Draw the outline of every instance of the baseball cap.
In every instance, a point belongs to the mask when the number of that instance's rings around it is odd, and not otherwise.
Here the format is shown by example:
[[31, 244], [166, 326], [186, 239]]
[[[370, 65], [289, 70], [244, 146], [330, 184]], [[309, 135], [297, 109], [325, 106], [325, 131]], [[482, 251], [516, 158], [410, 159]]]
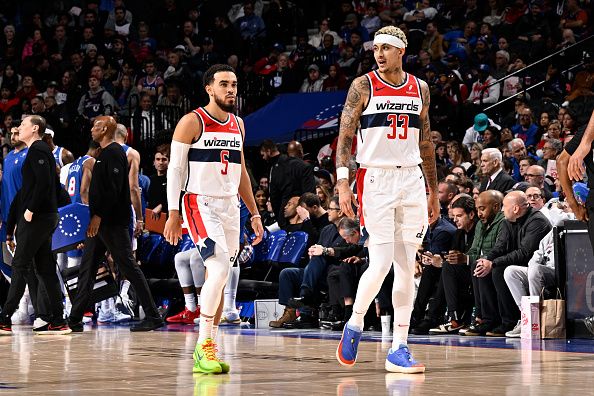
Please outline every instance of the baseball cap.
[[314, 70], [318, 71], [320, 70], [318, 66], [316, 64], [312, 64], [308, 66], [307, 71], [309, 72], [310, 70]]
[[50, 86], [57, 87], [59, 84], [58, 85], [57, 81], [50, 81], [47, 86], [50, 87]]
[[478, 132], [483, 132], [489, 125], [489, 121], [488, 116], [484, 113], [480, 113], [475, 116], [474, 120], [474, 124], [473, 128]]
[[314, 167], [314, 176], [328, 180], [331, 183], [333, 183], [331, 174], [327, 171], [327, 170], [316, 167], [315, 169]]
[[98, 51], [97, 50], [97, 46], [94, 44], [87, 44], [86, 49], [86, 53], [88, 53], [92, 50]]
[[173, 49], [176, 50], [185, 51], [186, 49], [184, 45], [178, 45]]
[[510, 189], [505, 192], [505, 194], [507, 194], [513, 191], [519, 191], [526, 192], [526, 190], [532, 185], [526, 182], [519, 182], [515, 184], [514, 185], [511, 189]]

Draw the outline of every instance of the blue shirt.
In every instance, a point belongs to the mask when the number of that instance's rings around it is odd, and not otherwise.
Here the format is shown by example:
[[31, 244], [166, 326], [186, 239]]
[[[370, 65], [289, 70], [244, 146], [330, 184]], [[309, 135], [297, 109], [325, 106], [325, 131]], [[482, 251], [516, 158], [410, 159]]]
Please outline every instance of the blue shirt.
[[148, 201], [148, 192], [150, 185], [150, 178], [147, 176], [139, 173], [139, 184], [141, 196], [142, 216], [144, 219], [144, 214], [147, 207]]
[[80, 192], [83, 176], [83, 165], [85, 161], [91, 158], [89, 155], [84, 155], [73, 162], [68, 171], [67, 183], [66, 183], [68, 194], [70, 195], [72, 203], [83, 203], [82, 198]]
[[[3, 166], [3, 175], [1, 184], [0, 201], [0, 210], [3, 224], [7, 221], [11, 203], [22, 185], [22, 167], [28, 151], [28, 147], [26, 147], [17, 153], [14, 150], [10, 151], [4, 159]], [[4, 225], [0, 230], [0, 240], [4, 241], [6, 236], [6, 228]]]
[[538, 128], [536, 124], [533, 123], [525, 130], [521, 125], [517, 124], [511, 128], [511, 130], [514, 136], [522, 139], [525, 143], [526, 147], [531, 146], [536, 146], [538, 142], [537, 143], [536, 137], [538, 130]]
[[435, 255], [444, 252], [449, 251], [451, 246], [454, 235], [456, 231], [456, 227], [442, 218], [439, 218], [434, 227], [430, 227], [425, 237], [425, 240], [427, 244], [425, 251], [428, 251]]
[[[512, 175], [513, 179], [519, 182], [524, 180], [523, 179], [520, 173], [520, 171], [519, 161], [517, 161], [515, 157], [511, 157], [510, 160], [512, 163], [513, 167], [513, 171]], [[539, 159], [538, 157], [528, 152], [528, 156], [532, 157], [534, 160], [538, 161]]]

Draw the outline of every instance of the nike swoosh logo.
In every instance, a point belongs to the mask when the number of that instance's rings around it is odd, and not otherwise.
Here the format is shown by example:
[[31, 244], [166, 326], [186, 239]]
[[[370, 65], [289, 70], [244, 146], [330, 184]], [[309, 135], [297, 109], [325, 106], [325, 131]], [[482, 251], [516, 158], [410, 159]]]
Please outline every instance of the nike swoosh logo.
[[385, 88], [386, 87], [377, 87], [376, 86], [375, 91], [379, 91]]

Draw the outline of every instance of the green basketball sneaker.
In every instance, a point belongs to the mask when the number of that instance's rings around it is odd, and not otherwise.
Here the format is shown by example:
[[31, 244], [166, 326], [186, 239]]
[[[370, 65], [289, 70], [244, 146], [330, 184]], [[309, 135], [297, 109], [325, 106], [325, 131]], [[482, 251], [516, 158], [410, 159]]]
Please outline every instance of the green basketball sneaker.
[[216, 346], [211, 338], [207, 338], [202, 344], [197, 344], [193, 355], [194, 359], [193, 373], [211, 373], [215, 374], [224, 372], [216, 356]]

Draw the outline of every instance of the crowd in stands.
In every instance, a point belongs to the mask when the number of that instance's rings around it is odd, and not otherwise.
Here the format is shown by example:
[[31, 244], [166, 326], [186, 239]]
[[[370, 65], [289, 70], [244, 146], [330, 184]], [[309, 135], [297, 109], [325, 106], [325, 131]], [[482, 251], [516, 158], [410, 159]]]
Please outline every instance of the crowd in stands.
[[[396, 25], [409, 37], [403, 69], [428, 82], [431, 92], [430, 118], [438, 168], [441, 218], [431, 226], [419, 251], [417, 266], [418, 292], [412, 317], [412, 334], [464, 332], [468, 335], [518, 335], [519, 297], [553, 285], [550, 228], [571, 216], [558, 183], [556, 158], [586, 125], [594, 107], [594, 69], [590, 63], [591, 44], [565, 50], [535, 66], [527, 66], [591, 36], [590, 2], [542, 0], [467, 0], [455, 3], [439, 0], [243, 1], [161, 1], [150, 11], [141, 2], [72, 0], [30, 7], [14, 4], [0, 16], [0, 114], [4, 156], [10, 149], [10, 130], [23, 115], [38, 114], [47, 119], [57, 143], [68, 148], [77, 157], [87, 151], [91, 122], [99, 115], [112, 115], [129, 129], [128, 143], [141, 154], [141, 170], [151, 174], [156, 166], [155, 186], [164, 182], [169, 151], [160, 144], [167, 143], [179, 117], [207, 100], [201, 82], [203, 72], [214, 63], [228, 63], [238, 72], [240, 115], [250, 114], [281, 93], [346, 90], [353, 79], [374, 69], [375, 63], [369, 41], [381, 26]], [[300, 142], [291, 142], [285, 151], [268, 139], [260, 147], [261, 160], [266, 161], [267, 171], [251, 176], [263, 223], [272, 230], [305, 231], [309, 245], [298, 266], [275, 273], [279, 285], [278, 298], [287, 310], [271, 327], [318, 327], [320, 316], [326, 328], [339, 329], [351, 311], [358, 279], [369, 264], [357, 220], [347, 219], [339, 209], [334, 191], [336, 142], [320, 148], [320, 155], [306, 162]], [[390, 290], [381, 290], [367, 324], [377, 328], [377, 317], [391, 310]], [[156, 215], [167, 210], [163, 191], [150, 192], [146, 179], [141, 189], [151, 197], [148, 206]], [[354, 184], [357, 164], [351, 160], [350, 182]]]

